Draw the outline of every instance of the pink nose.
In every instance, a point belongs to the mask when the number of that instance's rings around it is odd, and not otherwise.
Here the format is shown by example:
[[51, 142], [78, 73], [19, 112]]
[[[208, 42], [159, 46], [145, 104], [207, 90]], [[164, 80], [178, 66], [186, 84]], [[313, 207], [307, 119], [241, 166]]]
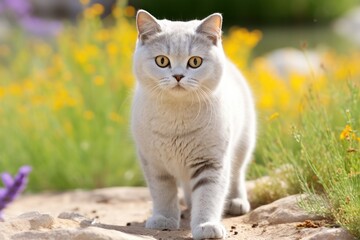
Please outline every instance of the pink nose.
[[178, 81], [179, 83], [180, 81], [184, 76], [185, 75], [180, 74], [176, 74], [172, 76]]

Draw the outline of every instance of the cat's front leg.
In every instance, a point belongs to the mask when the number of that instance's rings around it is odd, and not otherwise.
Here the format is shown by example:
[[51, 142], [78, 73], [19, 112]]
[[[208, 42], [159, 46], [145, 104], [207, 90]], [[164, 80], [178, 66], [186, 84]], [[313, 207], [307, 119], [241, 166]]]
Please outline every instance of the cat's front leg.
[[153, 211], [152, 215], [146, 222], [146, 228], [165, 230], [178, 229], [180, 221], [180, 213], [178, 200], [177, 193], [177, 186], [175, 178], [169, 174], [165, 171], [159, 171], [159, 168], [156, 169], [152, 166], [148, 165], [144, 170], [147, 179], [148, 187], [149, 187], [153, 202]]
[[193, 164], [191, 172], [192, 199], [191, 222], [191, 226], [192, 234], [194, 239], [208, 239], [215, 238], [220, 239], [226, 237], [226, 231], [221, 222], [221, 220], [229, 178], [228, 177], [229, 173], [228, 169], [215, 161], [209, 161], [201, 162], [197, 164]]

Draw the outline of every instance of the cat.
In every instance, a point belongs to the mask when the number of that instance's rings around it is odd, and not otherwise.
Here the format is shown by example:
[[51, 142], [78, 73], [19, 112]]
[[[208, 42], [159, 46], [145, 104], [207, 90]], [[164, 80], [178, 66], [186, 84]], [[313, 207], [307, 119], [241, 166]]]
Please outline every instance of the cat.
[[132, 111], [131, 127], [140, 161], [153, 201], [153, 214], [146, 222], [146, 228], [157, 229], [179, 229], [180, 215], [177, 186], [182, 186], [187, 206], [191, 209], [191, 230], [194, 239], [225, 238], [227, 232], [221, 223], [222, 213], [240, 215], [249, 212], [250, 207], [245, 186], [245, 172], [252, 155], [256, 140], [256, 116], [251, 92], [244, 78], [234, 65], [226, 58], [222, 46], [222, 14], [215, 13], [202, 20], [194, 20], [186, 22], [163, 20], [158, 20], [145, 10], [139, 10], [136, 17], [138, 36], [134, 56], [133, 68], [136, 82]]

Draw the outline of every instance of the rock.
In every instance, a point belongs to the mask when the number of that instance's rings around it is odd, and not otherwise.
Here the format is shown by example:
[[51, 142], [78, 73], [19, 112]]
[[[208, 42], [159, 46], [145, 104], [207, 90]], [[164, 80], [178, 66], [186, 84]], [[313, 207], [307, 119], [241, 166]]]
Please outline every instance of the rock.
[[303, 51], [293, 48], [284, 48], [278, 49], [273, 51], [266, 55], [266, 59], [268, 60], [270, 65], [279, 76], [286, 79], [292, 74], [297, 74], [302, 75], [309, 76], [313, 74], [323, 74], [321, 67], [322, 60], [320, 54], [314, 51], [309, 50]]
[[321, 217], [312, 215], [307, 213], [298, 206], [298, 202], [300, 198], [305, 197], [305, 195], [291, 195], [293, 196], [286, 197], [273, 202], [267, 205], [261, 206], [251, 212], [248, 216], [250, 222], [264, 224], [277, 224], [284, 223], [301, 222], [307, 220], [312, 220], [321, 219]]
[[54, 218], [48, 214], [40, 214], [40, 213], [35, 211], [33, 212], [29, 212], [19, 215], [15, 221], [18, 220], [28, 221], [29, 225], [30, 223], [30, 228], [34, 230], [37, 230], [41, 228], [51, 228], [54, 223]]
[[334, 28], [336, 32], [345, 37], [359, 46], [360, 46], [360, 30], [359, 32], [360, 26], [360, 7], [358, 7], [351, 10], [346, 14], [335, 22], [334, 24]]
[[63, 219], [67, 219], [75, 221], [80, 223], [81, 222], [85, 220], [87, 220], [89, 219], [84, 216], [78, 213], [70, 212], [63, 212], [59, 214], [58, 218]]
[[344, 229], [340, 228], [321, 228], [320, 230], [309, 233], [311, 234], [306, 235], [301, 239], [304, 240], [340, 240], [338, 239], [345, 240], [356, 240], [356, 238], [350, 234], [349, 233], [349, 232]]
[[41, 214], [40, 216], [34, 217], [35, 218], [28, 220], [30, 221], [31, 229], [35, 229], [36, 230], [42, 228], [51, 228], [54, 223], [54, 218], [48, 214]]
[[22, 214], [17, 217], [19, 219], [31, 219], [37, 217], [39, 217], [41, 214], [37, 211], [33, 211], [31, 212], [27, 212]]

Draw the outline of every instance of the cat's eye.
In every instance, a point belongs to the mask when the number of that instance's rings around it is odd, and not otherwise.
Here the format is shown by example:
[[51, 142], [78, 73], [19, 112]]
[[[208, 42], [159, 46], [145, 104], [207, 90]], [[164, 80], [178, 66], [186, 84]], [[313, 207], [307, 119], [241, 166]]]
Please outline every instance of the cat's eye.
[[195, 56], [191, 57], [188, 61], [188, 66], [190, 66], [192, 68], [196, 68], [200, 67], [200, 64], [201, 66], [203, 60], [202, 59], [202, 58], [198, 56]]
[[159, 67], [164, 68], [169, 66], [170, 65], [170, 61], [168, 57], [167, 59], [167, 57], [163, 55], [160, 55], [156, 57], [155, 60], [156, 63]]

